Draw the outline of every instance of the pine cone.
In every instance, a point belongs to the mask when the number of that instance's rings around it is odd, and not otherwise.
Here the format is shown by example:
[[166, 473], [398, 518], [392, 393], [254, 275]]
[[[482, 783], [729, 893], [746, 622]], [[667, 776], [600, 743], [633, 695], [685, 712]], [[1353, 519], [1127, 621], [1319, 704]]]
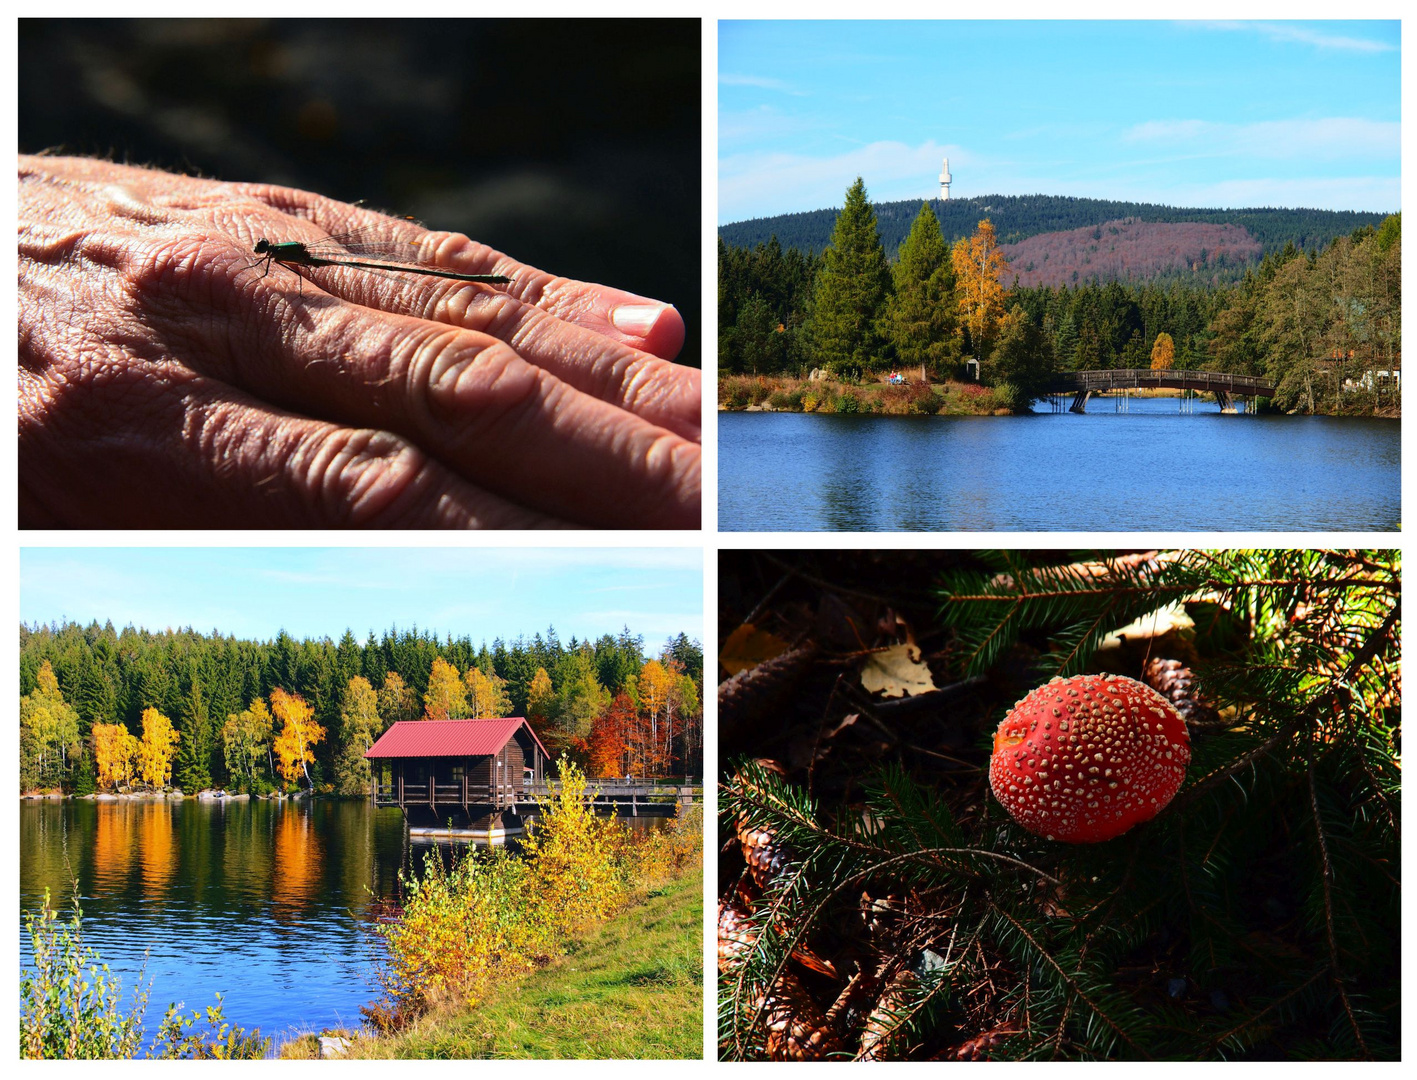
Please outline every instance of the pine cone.
[[783, 973], [769, 992], [764, 1012], [767, 1035], [766, 1046], [769, 1060], [819, 1061], [830, 1055], [842, 1053], [844, 1048], [822, 1012], [797, 978], [789, 973]]
[[720, 744], [731, 744], [743, 735], [750, 724], [768, 718], [795, 688], [817, 652], [816, 644], [810, 643], [740, 672], [723, 682], [718, 689]]
[[775, 834], [767, 829], [749, 827], [741, 818], [737, 824], [737, 836], [741, 846], [744, 859], [754, 883], [762, 890], [792, 862], [790, 850], [776, 839]]
[[1202, 699], [1195, 690], [1193, 671], [1179, 660], [1154, 658], [1148, 662], [1144, 672], [1144, 681], [1174, 704], [1188, 724], [1202, 726], [1215, 723], [1218, 719], [1218, 711]]
[[992, 1030], [985, 1032], [950, 1049], [939, 1055], [938, 1059], [949, 1059], [963, 1061], [976, 1061], [989, 1060], [991, 1050], [1001, 1043], [1006, 1036], [1018, 1033], [1005, 1024]]
[[720, 973], [732, 973], [739, 965], [758, 938], [756, 930], [747, 923], [748, 911], [737, 899], [720, 900], [718, 922], [718, 963]]
[[897, 1042], [901, 1020], [900, 1014], [907, 1004], [911, 992], [920, 982], [915, 973], [908, 968], [901, 968], [889, 979], [866, 1022], [861, 1038], [858, 1060], [867, 1061], [886, 1060]]

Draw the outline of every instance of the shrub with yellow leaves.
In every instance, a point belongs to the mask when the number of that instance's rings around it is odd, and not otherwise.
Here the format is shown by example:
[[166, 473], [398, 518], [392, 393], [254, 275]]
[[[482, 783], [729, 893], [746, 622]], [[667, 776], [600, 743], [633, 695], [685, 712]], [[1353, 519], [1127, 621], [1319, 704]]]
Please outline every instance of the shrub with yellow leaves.
[[565, 758], [560, 759], [560, 787], [543, 803], [535, 828], [518, 857], [500, 849], [472, 854], [446, 869], [436, 851], [428, 852], [422, 879], [403, 879], [407, 897], [400, 917], [375, 927], [387, 947], [387, 959], [378, 976], [386, 998], [362, 1010], [375, 1029], [396, 1030], [441, 1003], [476, 1002], [493, 986], [544, 965], [571, 938], [610, 916], [638, 891], [657, 885], [687, 868], [692, 853], [702, 853], [702, 815], [696, 810], [676, 821], [673, 827], [638, 841], [617, 819], [595, 817], [584, 772]]

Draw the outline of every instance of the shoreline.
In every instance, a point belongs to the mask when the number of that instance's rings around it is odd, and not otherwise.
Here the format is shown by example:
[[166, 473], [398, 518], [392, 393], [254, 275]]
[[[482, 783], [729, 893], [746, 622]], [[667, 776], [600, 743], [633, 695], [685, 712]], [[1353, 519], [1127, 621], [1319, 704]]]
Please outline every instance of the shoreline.
[[402, 1060], [515, 1058], [549, 1060], [608, 1058], [698, 1060], [702, 1053], [702, 996], [705, 991], [702, 966], [703, 868], [697, 867], [638, 898], [534, 973], [504, 984], [496, 996], [473, 1005], [455, 1005], [422, 1017], [407, 1031], [384, 1035], [333, 1029], [299, 1035], [274, 1047], [277, 1058], [398, 1059]]
[[[1002, 406], [993, 389], [979, 384], [951, 380], [937, 383], [910, 382], [894, 385], [881, 382], [854, 384], [827, 379], [806, 379], [793, 376], [739, 375], [719, 373], [717, 408], [719, 412], [902, 416], [992, 416], [1027, 415]], [[1402, 420], [1400, 407], [1386, 407], [1374, 410], [1287, 412], [1271, 409], [1260, 410], [1256, 415], [1324, 416], [1342, 418]], [[1174, 389], [1138, 388], [1127, 391], [1127, 398], [1179, 399], [1184, 391]], [[1102, 392], [1093, 394], [1093, 401], [1109, 401], [1116, 397], [1115, 393]], [[1212, 394], [1199, 394], [1201, 401], [1214, 402]]]

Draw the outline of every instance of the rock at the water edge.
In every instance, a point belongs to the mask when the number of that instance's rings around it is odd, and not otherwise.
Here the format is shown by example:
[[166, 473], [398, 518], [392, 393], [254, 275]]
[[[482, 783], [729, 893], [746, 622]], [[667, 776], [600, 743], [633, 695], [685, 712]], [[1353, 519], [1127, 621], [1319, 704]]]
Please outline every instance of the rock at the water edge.
[[329, 1036], [319, 1036], [320, 1050], [319, 1055], [321, 1059], [340, 1057], [345, 1054], [349, 1046], [349, 1040], [343, 1037]]

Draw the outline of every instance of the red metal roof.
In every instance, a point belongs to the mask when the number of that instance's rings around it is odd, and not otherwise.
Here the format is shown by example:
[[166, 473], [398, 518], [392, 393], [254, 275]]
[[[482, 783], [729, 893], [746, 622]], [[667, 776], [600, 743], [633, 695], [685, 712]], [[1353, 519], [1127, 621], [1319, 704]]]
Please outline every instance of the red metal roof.
[[469, 719], [443, 721], [423, 720], [397, 722], [379, 737], [364, 756], [371, 759], [434, 757], [456, 757], [493, 755], [499, 752], [523, 725], [544, 756], [546, 752], [525, 718]]

